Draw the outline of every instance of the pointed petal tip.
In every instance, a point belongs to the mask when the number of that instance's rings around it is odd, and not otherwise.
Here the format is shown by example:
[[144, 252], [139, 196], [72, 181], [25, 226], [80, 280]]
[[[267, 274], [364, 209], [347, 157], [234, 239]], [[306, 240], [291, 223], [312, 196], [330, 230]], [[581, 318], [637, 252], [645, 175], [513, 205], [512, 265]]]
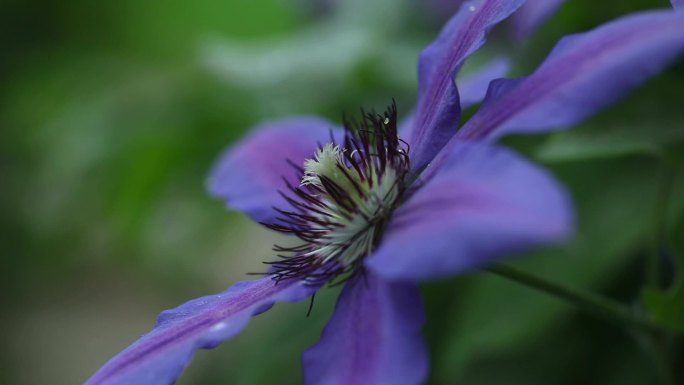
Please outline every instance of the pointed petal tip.
[[605, 24], [589, 32], [568, 36], [562, 39], [540, 67], [531, 75], [525, 78], [504, 80], [493, 82], [482, 106], [458, 133], [458, 138], [467, 140], [495, 139], [509, 133], [535, 133], [567, 128], [615, 102], [649, 78], [662, 71], [680, 57], [684, 51], [684, 13], [667, 10], [636, 13]]
[[252, 316], [259, 314], [277, 302], [298, 302], [312, 295], [317, 290], [298, 281], [276, 282], [268, 276], [260, 280], [239, 282], [225, 292], [192, 300], [174, 309], [165, 311], [160, 314], [154, 329], [112, 359], [99, 370], [87, 381], [85, 385], [166, 385], [175, 382], [189, 362], [197, 349], [211, 349], [240, 332], [247, 324]]

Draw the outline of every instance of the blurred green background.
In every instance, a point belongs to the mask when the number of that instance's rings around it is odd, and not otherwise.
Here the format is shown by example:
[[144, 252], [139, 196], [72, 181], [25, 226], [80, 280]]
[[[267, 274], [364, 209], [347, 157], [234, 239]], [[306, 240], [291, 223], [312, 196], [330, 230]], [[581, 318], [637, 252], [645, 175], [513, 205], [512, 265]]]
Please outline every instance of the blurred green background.
[[[0, 3], [0, 257], [0, 384], [79, 384], [116, 353], [151, 328], [158, 312], [198, 296], [221, 291], [270, 259], [274, 235], [208, 197], [204, 188], [206, 175], [219, 153], [260, 120], [298, 114], [319, 114], [335, 120], [362, 107], [383, 108], [394, 96], [404, 114], [410, 110], [416, 93], [415, 66], [417, 54], [437, 33], [444, 16], [418, 0], [336, 1], [280, 0], [119, 1], [115, 2], [5, 0]], [[533, 138], [509, 138], [505, 142], [549, 168], [569, 187], [578, 206], [580, 227], [573, 243], [516, 259], [513, 264], [564, 283], [597, 291], [640, 309], [646, 258], [658, 255], [663, 273], [659, 288], [676, 287], [684, 243], [684, 63], [679, 63], [624, 100], [572, 131]], [[628, 333], [581, 313], [553, 299], [485, 273], [424, 285], [428, 318], [426, 330], [434, 366], [429, 384], [654, 384], [658, 374], [646, 350]], [[300, 354], [316, 341], [334, 305], [336, 289], [321, 291], [312, 315], [306, 319], [307, 304], [281, 305], [254, 319], [244, 334], [212, 351], [200, 351], [179, 384], [301, 384]], [[512, 55], [516, 75], [529, 73], [563, 34], [583, 31], [630, 12], [669, 5], [666, 0], [604, 1], [570, 0], [535, 37], [523, 43], [510, 41], [505, 24], [495, 31], [487, 49], [475, 56], [471, 68], [498, 54]], [[676, 293], [646, 293], [652, 316], [683, 329], [684, 289]], [[681, 346], [674, 349], [677, 368], [684, 368]]]

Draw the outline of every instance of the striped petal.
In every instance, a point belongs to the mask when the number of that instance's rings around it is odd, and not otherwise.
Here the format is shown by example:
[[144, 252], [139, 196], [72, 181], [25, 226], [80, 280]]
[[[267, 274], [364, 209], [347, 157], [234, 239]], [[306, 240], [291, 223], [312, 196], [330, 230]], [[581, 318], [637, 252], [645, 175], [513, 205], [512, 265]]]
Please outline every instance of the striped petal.
[[466, 59], [484, 44], [487, 31], [506, 18], [525, 2], [522, 0], [472, 0], [464, 3], [457, 14], [447, 23], [436, 40], [421, 52], [418, 66], [419, 90], [415, 121], [415, 125], [410, 142], [412, 146], [412, 167], [416, 170], [420, 170], [429, 163], [438, 152], [456, 132], [460, 115], [459, 94], [454, 79], [458, 71]]
[[424, 382], [428, 373], [427, 351], [421, 332], [424, 321], [424, 313], [418, 288], [411, 284], [385, 282], [371, 273], [359, 274], [347, 284], [340, 296], [333, 316], [324, 331], [320, 342], [308, 350], [304, 355], [305, 385], [418, 385]]
[[567, 128], [619, 99], [648, 78], [660, 72], [679, 57], [684, 50], [684, 14], [671, 11], [660, 11], [632, 15], [607, 24], [592, 31], [564, 38], [560, 42], [542, 65], [529, 77], [512, 80], [500, 80], [492, 83], [482, 107], [461, 129], [456, 137], [470, 139], [496, 138], [508, 133], [520, 132], [531, 133]]
[[251, 317], [267, 310], [276, 302], [282, 301], [293, 302], [300, 301], [312, 295], [315, 289], [304, 285], [299, 281], [282, 281], [276, 285], [274, 280], [268, 277], [260, 280], [240, 282], [223, 293], [193, 300], [175, 309], [162, 312], [154, 329], [112, 359], [89, 379], [85, 385], [170, 385], [179, 377], [197, 349], [211, 349], [239, 333], [247, 324]]
[[533, 247], [562, 241], [572, 234], [574, 227], [574, 216], [569, 197], [563, 188], [544, 170], [508, 150], [483, 142], [460, 144], [453, 148], [447, 161], [434, 176], [394, 213], [377, 251], [365, 260], [365, 266], [386, 279], [415, 281], [445, 277], [469, 271]]

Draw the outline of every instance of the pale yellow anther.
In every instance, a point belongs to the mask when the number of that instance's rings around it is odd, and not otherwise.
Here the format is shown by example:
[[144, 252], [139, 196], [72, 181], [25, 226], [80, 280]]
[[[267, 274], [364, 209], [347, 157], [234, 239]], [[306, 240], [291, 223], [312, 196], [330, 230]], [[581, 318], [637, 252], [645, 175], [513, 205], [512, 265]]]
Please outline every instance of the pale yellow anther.
[[[345, 264], [350, 264], [358, 258], [370, 253], [374, 245], [376, 228], [369, 221], [378, 216], [384, 216], [389, 208], [394, 204], [398, 196], [397, 181], [398, 176], [394, 168], [388, 168], [381, 175], [373, 163], [368, 163], [363, 175], [355, 168], [347, 164], [343, 148], [330, 142], [315, 152], [313, 159], [307, 159], [304, 164], [304, 175], [301, 182], [302, 186], [317, 186], [321, 191], [318, 198], [327, 205], [324, 214], [312, 212], [311, 216], [320, 216], [321, 220], [339, 224], [333, 232], [321, 225], [321, 231], [325, 231], [326, 242], [311, 250], [308, 254], [326, 260], [335, 259]], [[337, 205], [334, 198], [329, 196], [322, 182], [323, 177], [327, 179], [346, 192], [355, 206], [353, 210]], [[388, 124], [390, 119], [385, 117], [384, 124]]]

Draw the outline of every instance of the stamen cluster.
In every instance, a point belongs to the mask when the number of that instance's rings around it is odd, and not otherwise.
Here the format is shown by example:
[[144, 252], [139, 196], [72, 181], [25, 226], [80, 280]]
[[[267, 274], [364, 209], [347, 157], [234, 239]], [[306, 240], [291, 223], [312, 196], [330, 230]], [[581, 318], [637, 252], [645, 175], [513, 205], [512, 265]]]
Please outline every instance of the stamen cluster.
[[[276, 224], [267, 224], [271, 229], [296, 236], [302, 243], [293, 247], [274, 246], [274, 251], [278, 254], [279, 260], [266, 263], [272, 266], [270, 273], [276, 280], [299, 278], [312, 285], [333, 284], [343, 282], [358, 271], [364, 258], [378, 246], [386, 223], [406, 192], [406, 180], [410, 169], [409, 146], [398, 137], [396, 104], [392, 103], [383, 114], [361, 112], [361, 121], [344, 121], [344, 139], [339, 144], [331, 133], [331, 142], [324, 145], [320, 144], [313, 158], [306, 161], [303, 167], [291, 163], [301, 177], [301, 184], [295, 187], [286, 181], [289, 193], [281, 193], [291, 207], [287, 209], [275, 208], [280, 214]], [[344, 276], [343, 280], [335, 279]]]

